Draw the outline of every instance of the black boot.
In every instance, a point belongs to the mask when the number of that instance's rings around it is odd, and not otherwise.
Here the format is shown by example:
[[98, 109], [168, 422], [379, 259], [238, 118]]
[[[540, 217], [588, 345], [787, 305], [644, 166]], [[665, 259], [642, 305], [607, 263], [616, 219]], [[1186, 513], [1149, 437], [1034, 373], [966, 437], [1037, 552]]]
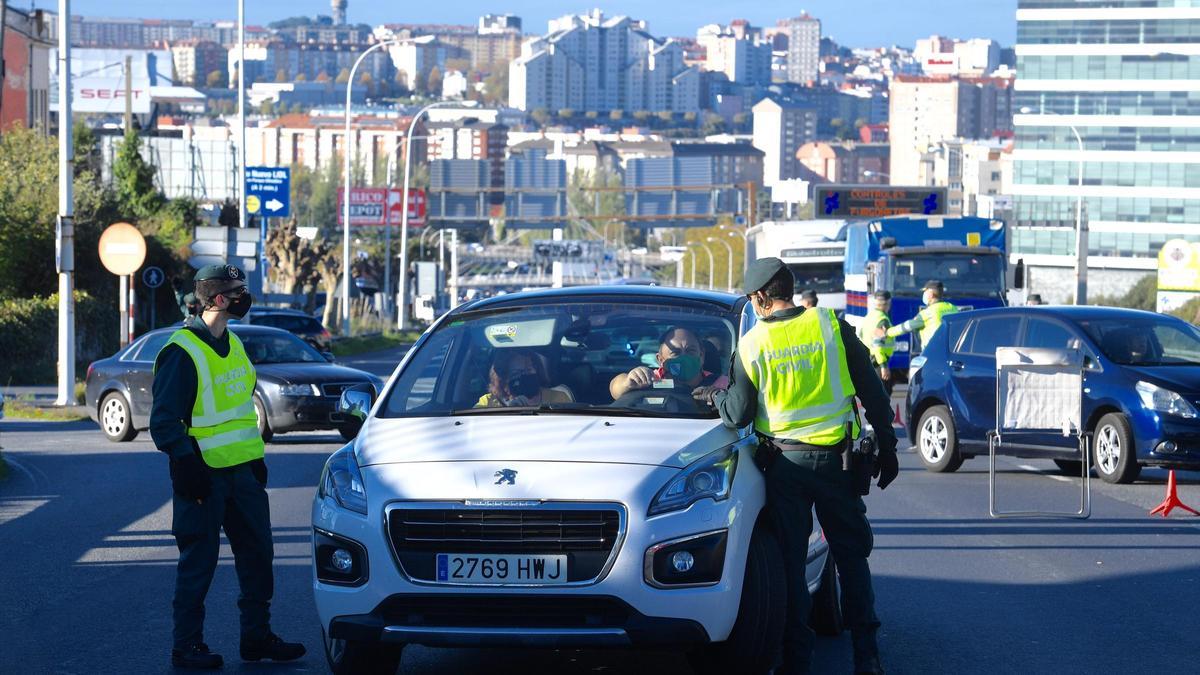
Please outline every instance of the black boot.
[[269, 660], [282, 662], [295, 660], [301, 657], [307, 652], [303, 644], [286, 642], [271, 632], [265, 640], [249, 640], [243, 639], [240, 646], [240, 652], [242, 660], [251, 661]]
[[223, 658], [218, 654], [211, 652], [205, 643], [196, 643], [184, 649], [173, 649], [171, 658], [173, 667], [188, 669], [221, 669], [223, 665]]
[[852, 631], [852, 640], [855, 666], [854, 671], [856, 675], [883, 675], [884, 671], [880, 662], [878, 645], [876, 635], [876, 630], [872, 629]]

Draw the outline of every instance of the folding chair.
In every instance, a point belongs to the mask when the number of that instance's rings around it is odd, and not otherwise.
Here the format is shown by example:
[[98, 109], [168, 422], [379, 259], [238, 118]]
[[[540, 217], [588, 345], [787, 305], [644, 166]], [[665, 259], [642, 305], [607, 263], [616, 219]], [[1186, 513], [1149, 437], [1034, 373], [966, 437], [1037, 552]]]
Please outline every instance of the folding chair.
[[[989, 432], [989, 509], [992, 517], [1051, 517], [1088, 518], [1090, 514], [1090, 498], [1089, 435], [1082, 430], [1083, 379], [1085, 366], [1083, 353], [1077, 349], [1057, 349], [1002, 347], [996, 349], [996, 428]], [[1078, 510], [1072, 512], [1050, 511], [999, 511], [996, 506], [996, 451], [1004, 442], [1020, 446], [1022, 437], [1055, 432], [1076, 438], [1082, 465], [1080, 502]]]

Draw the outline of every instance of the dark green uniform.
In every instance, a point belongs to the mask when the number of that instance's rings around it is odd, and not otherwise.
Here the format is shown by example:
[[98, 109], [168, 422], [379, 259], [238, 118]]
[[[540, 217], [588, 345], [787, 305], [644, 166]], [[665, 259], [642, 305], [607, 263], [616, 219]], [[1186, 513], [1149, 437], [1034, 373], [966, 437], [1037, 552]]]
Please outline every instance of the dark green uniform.
[[[784, 665], [777, 673], [807, 673], [815, 635], [806, 624], [812, 607], [805, 579], [809, 537], [813, 527], [812, 513], [814, 506], [833, 555], [841, 585], [844, 623], [853, 633], [856, 665], [879, 658], [875, 634], [880, 624], [874, 610], [874, 598], [868, 561], [874, 541], [865, 506], [849, 473], [843, 470], [841, 451], [850, 439], [833, 431], [847, 395], [859, 398], [877, 437], [880, 453], [895, 453], [896, 442], [889, 400], [866, 348], [846, 322], [822, 317], [820, 329], [826, 332], [815, 350], [812, 335], [819, 335], [816, 322], [803, 314], [823, 310], [794, 308], [775, 312], [742, 342], [753, 343], [762, 356], [758, 362], [741, 353], [734, 355], [730, 388], [714, 401], [726, 426], [741, 428], [753, 424], [760, 435], [771, 436], [783, 451], [765, 472], [767, 502], [783, 547], [788, 581], [788, 606], [784, 642]], [[759, 410], [760, 386], [768, 403], [780, 395], [780, 381], [790, 371], [829, 390], [829, 403], [793, 410]], [[806, 360], [789, 358], [803, 353], [820, 353], [820, 366], [830, 365], [828, 380], [819, 367], [809, 372]], [[787, 335], [811, 336], [794, 344], [776, 344], [771, 341]], [[841, 380], [838, 371], [848, 375], [853, 389], [845, 383], [829, 384]], [[810, 392], [797, 393], [797, 400], [813, 400]], [[774, 321], [790, 324], [773, 329]], [[756, 372], [747, 372], [747, 362]]]
[[[269, 633], [269, 606], [273, 591], [273, 549], [265, 467], [259, 460], [220, 469], [210, 468], [212, 492], [201, 504], [174, 494], [172, 531], [180, 553], [174, 599], [174, 644], [178, 650], [203, 641], [204, 601], [218, 561], [221, 529], [225, 531], [233, 552], [241, 592], [239, 603], [242, 639], [265, 640]], [[200, 453], [196, 440], [188, 434], [197, 391], [197, 369], [189, 354], [177, 344], [167, 344], [156, 358], [150, 426], [151, 435], [157, 447], [172, 457], [172, 472], [177, 458], [189, 453]], [[229, 331], [215, 339], [199, 317], [190, 317], [184, 325], [222, 358], [230, 353]]]

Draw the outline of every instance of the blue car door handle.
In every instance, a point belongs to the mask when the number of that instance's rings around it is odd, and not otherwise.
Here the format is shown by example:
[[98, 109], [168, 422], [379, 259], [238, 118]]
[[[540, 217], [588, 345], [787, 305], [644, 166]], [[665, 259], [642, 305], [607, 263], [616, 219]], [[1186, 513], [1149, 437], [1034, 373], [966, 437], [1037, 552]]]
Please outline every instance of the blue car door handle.
[[948, 362], [949, 367], [955, 370], [962, 370], [965, 365], [962, 361], [952, 360]]

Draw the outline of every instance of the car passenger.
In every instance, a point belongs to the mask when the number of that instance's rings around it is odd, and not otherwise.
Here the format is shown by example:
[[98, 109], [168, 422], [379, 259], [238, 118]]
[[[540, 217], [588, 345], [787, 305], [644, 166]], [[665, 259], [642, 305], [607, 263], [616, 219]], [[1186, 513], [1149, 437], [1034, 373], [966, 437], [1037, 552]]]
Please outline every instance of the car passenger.
[[497, 407], [536, 406], [546, 403], [574, 403], [573, 396], [563, 387], [546, 387], [548, 380], [543, 363], [536, 355], [524, 350], [502, 349], [497, 351], [490, 371], [488, 392], [482, 395], [474, 407]]
[[1156, 360], [1153, 355], [1155, 351], [1152, 339], [1148, 332], [1134, 328], [1124, 328], [1107, 333], [1103, 339], [1105, 350], [1116, 362], [1133, 365], [1150, 362]]
[[669, 328], [660, 339], [657, 359], [659, 366], [656, 370], [646, 366], [637, 366], [628, 373], [616, 375], [610, 383], [609, 390], [615, 401], [630, 391], [651, 388], [654, 383], [669, 379], [691, 388], [693, 397], [698, 400], [711, 400], [711, 394], [728, 387], [729, 380], [726, 375], [704, 369], [703, 363], [704, 353], [702, 344], [694, 332], [685, 328]]

